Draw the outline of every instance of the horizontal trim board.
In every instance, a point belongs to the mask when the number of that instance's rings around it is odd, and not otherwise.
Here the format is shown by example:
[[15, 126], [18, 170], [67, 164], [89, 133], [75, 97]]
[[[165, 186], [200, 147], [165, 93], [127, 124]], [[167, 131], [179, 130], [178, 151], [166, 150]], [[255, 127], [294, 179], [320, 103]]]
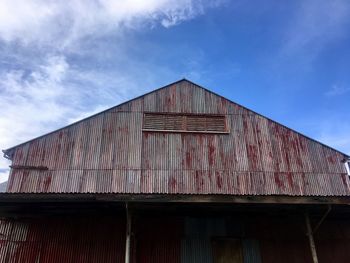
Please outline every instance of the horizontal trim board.
[[179, 130], [165, 130], [151, 129], [147, 129], [143, 128], [142, 131], [147, 132], [158, 132], [175, 133], [189, 133], [194, 134], [198, 133], [205, 134], [228, 134], [231, 132], [227, 131], [197, 131]]
[[215, 203], [260, 204], [279, 204], [283, 205], [294, 204], [298, 205], [307, 204], [319, 204], [350, 205], [350, 196], [331, 196], [327, 197], [319, 196], [279, 196], [275, 195], [267, 196], [242, 196], [220, 195], [183, 195], [175, 194], [171, 195], [157, 194], [150, 194], [146, 195], [142, 194], [46, 194], [42, 193], [38, 194], [26, 193], [0, 193], [0, 206], [3, 206], [9, 203], [29, 203], [33, 202], [42, 203], [60, 201], [58, 202], [79, 203], [88, 201], [97, 202], [122, 202], [135, 203], [139, 202], [162, 203]]

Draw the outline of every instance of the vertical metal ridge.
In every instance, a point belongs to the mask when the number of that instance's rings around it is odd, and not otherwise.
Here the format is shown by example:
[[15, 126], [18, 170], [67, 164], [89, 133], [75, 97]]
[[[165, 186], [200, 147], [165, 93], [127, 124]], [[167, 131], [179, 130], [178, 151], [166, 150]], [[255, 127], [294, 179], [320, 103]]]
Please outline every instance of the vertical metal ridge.
[[[43, 192], [64, 193], [160, 193], [266, 195], [350, 195], [349, 180], [342, 162], [343, 156], [337, 152], [250, 111], [202, 89], [193, 87], [190, 82], [180, 82], [173, 85], [107, 111], [81, 122], [24, 144], [16, 148], [13, 159], [13, 166], [29, 167], [25, 169], [13, 168], [9, 176], [8, 192], [38, 193]], [[142, 132], [144, 112], [154, 113], [207, 114], [225, 115], [230, 134], [187, 134]], [[48, 170], [39, 170], [34, 167], [47, 167]]]

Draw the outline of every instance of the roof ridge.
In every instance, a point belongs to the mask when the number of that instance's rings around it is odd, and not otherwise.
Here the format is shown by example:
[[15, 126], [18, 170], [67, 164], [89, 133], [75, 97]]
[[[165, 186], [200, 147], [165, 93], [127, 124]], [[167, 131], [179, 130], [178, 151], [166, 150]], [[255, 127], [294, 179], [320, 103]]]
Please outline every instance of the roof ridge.
[[171, 86], [185, 81], [214, 95], [224, 99], [244, 109], [268, 120], [274, 123], [294, 132], [307, 139], [315, 142], [321, 145], [337, 152], [341, 153], [344, 157], [349, 158], [350, 156], [340, 151], [317, 140], [310, 137], [287, 126], [269, 118], [242, 105], [231, 100], [208, 89], [192, 81], [185, 78], [185, 77], [181, 79], [161, 87], [150, 91], [144, 94], [131, 99], [114, 106], [77, 121], [62, 127], [45, 134], [36, 137], [27, 141], [23, 142], [8, 149], [2, 150], [5, 158], [11, 159], [11, 152], [16, 148], [29, 142], [33, 141], [51, 134], [66, 128], [72, 126], [89, 119], [106, 112], [115, 108], [119, 107], [132, 101], [136, 100], [163, 89], [167, 88]]

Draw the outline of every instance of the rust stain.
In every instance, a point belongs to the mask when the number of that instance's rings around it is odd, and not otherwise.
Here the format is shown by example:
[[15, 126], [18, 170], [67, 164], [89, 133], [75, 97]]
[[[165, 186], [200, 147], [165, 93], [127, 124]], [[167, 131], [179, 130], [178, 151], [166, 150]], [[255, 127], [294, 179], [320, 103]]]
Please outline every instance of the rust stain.
[[283, 185], [284, 186], [283, 182], [280, 178], [280, 173], [276, 172], [274, 174], [275, 182], [278, 188], [283, 189]]
[[170, 188], [173, 190], [176, 188], [177, 182], [175, 178], [170, 178]]
[[291, 172], [289, 172], [285, 175], [287, 175], [288, 182], [291, 188], [293, 189], [294, 184], [293, 181], [293, 176]]
[[[18, 147], [14, 157], [14, 165], [41, 166], [49, 167], [49, 171], [12, 171], [9, 179], [8, 190], [12, 192], [51, 191], [63, 193], [67, 191], [84, 192], [138, 193], [142, 188], [144, 193], [168, 193], [169, 187], [175, 193], [237, 194], [247, 194], [252, 195], [285, 193], [292, 195], [326, 195], [350, 195], [343, 169], [342, 155], [261, 116], [257, 116], [248, 110], [186, 82], [181, 83], [129, 102], [94, 117]], [[207, 134], [142, 132], [143, 116], [146, 111], [160, 114], [173, 113], [213, 115], [225, 114], [230, 134]], [[328, 185], [324, 187], [326, 181]]]
[[196, 187], [196, 191], [199, 193], [201, 193], [203, 189], [204, 181], [202, 177], [202, 173], [199, 171], [195, 171], [195, 177]]
[[331, 164], [335, 164], [336, 163], [336, 159], [335, 156], [328, 156], [327, 159]]
[[187, 168], [191, 168], [192, 164], [192, 157], [190, 152], [188, 150], [186, 153], [186, 166]]
[[213, 140], [212, 137], [208, 137], [208, 156], [209, 166], [213, 166], [215, 161], [215, 148], [213, 144]]
[[45, 176], [44, 183], [44, 192], [47, 192], [51, 184], [52, 177], [51, 176], [47, 176], [46, 178]]
[[223, 180], [219, 173], [216, 173], [216, 184], [219, 189], [221, 189], [223, 186]]

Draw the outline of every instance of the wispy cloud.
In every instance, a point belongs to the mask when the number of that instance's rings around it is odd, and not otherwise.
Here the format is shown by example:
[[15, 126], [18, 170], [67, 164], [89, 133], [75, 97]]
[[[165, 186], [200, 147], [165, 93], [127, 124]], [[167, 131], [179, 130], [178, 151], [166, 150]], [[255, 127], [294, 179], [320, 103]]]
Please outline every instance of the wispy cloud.
[[310, 57], [316, 56], [318, 52], [322, 51], [328, 44], [344, 36], [344, 33], [348, 31], [348, 27], [350, 23], [350, 2], [346, 0], [320, 1], [315, 0], [304, 0], [306, 1], [301, 1], [293, 17], [289, 22], [283, 47], [283, 53], [286, 55], [294, 55], [297, 53], [301, 53]]
[[73, 46], [77, 47], [77, 42], [91, 37], [95, 39], [111, 32], [122, 34], [124, 29], [133, 29], [147, 26], [151, 27], [159, 24], [167, 28], [173, 26], [202, 14], [206, 8], [215, 6], [221, 1], [180, 0], [176, 1], [166, 0], [150, 0], [146, 1], [140, 0], [115, 1], [107, 0], [95, 0], [91, 1], [75, 0], [67, 2], [63, 1], [43, 0], [11, 0], [0, 2], [0, 35], [3, 41], [9, 42], [18, 41], [22, 44], [40, 43], [42, 45], [46, 45], [53, 46], [59, 49], [71, 48]]
[[[207, 9], [218, 6], [223, 1], [181, 0], [177, 1], [165, 0], [131, 0], [123, 1], [101, 0], [86, 1], [80, 0], [65, 1], [45, 0], [0, 0], [0, 103], [2, 110], [0, 117], [0, 149], [5, 149], [32, 138], [41, 135], [121, 102], [143, 92], [148, 88], [155, 88], [161, 76], [165, 79], [173, 75], [167, 67], [160, 68], [136, 58], [131, 52], [138, 45], [127, 38], [128, 33], [143, 30], [151, 30], [157, 26], [167, 28], [172, 27], [203, 14]], [[8, 170], [9, 161], [0, 157], [0, 182], [6, 179]]]
[[[152, 79], [137, 77], [131, 72], [119, 71], [113, 72], [77, 68], [75, 64], [70, 64], [64, 55], [48, 55], [41, 63], [31, 70], [27, 69], [11, 70], [0, 72], [0, 105], [2, 105], [2, 113], [0, 117], [0, 148], [5, 149], [53, 130], [91, 115], [140, 94], [146, 88], [153, 88]], [[138, 74], [149, 75], [152, 71], [152, 67], [148, 68], [138, 67]], [[9, 163], [5, 158], [0, 158], [0, 168], [8, 167]], [[1, 172], [1, 176], [5, 177], [5, 172]], [[0, 177], [0, 182], [4, 179]]]
[[6, 181], [8, 177], [8, 169], [0, 169], [0, 183]]
[[326, 96], [331, 97], [343, 95], [350, 92], [350, 88], [348, 87], [347, 87], [340, 85], [334, 84], [325, 94]]

